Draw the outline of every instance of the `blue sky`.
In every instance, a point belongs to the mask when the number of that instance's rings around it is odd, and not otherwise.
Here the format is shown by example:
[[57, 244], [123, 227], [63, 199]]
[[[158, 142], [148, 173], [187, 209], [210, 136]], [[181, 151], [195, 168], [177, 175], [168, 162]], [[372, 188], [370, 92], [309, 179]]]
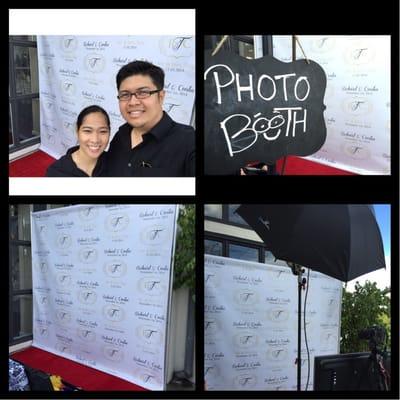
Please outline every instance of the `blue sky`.
[[384, 245], [385, 256], [388, 257], [390, 256], [390, 228], [391, 224], [390, 217], [390, 205], [386, 204], [374, 204], [374, 207], [377, 221], [380, 228], [381, 233]]
[[391, 219], [390, 214], [391, 212], [390, 205], [386, 204], [374, 204], [375, 213], [376, 217], [380, 230], [383, 242], [384, 248], [386, 265], [386, 269], [380, 269], [364, 275], [355, 279], [355, 280], [348, 282], [347, 286], [347, 290], [354, 291], [354, 286], [356, 281], [363, 285], [366, 280], [377, 283], [377, 288], [383, 289], [386, 287], [391, 286], [390, 273], [391, 269], [390, 258], [390, 253], [391, 249], [390, 244], [390, 235]]

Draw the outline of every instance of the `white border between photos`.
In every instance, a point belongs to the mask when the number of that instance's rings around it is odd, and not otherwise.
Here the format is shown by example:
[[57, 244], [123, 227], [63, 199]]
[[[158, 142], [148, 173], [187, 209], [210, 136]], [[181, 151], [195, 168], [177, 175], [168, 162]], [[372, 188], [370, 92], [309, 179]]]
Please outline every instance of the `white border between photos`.
[[9, 195], [14, 196], [29, 196], [33, 195], [56, 196], [67, 196], [71, 195], [86, 196], [123, 196], [127, 195], [144, 196], [164, 195], [167, 196], [195, 196], [195, 178], [91, 178], [87, 179], [77, 178], [41, 178], [9, 178]]
[[165, 35], [186, 34], [195, 35], [195, 9], [9, 9], [9, 35], [69, 35], [73, 34], [92, 35]]

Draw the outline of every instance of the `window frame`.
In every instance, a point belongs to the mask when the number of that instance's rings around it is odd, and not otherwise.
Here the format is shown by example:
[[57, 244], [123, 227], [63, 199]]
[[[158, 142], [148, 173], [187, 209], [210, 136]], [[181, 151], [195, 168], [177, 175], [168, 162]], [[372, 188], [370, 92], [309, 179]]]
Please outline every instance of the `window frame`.
[[10, 112], [9, 118], [12, 131], [10, 133], [12, 136], [12, 144], [9, 144], [9, 152], [13, 153], [24, 148], [40, 143], [40, 136], [28, 138], [22, 141], [20, 141], [18, 133], [20, 132], [20, 127], [19, 118], [20, 114], [19, 107], [19, 101], [24, 100], [29, 100], [40, 99], [39, 91], [35, 93], [21, 95], [17, 95], [16, 90], [16, 70], [14, 60], [14, 48], [18, 46], [21, 47], [36, 48], [37, 52], [37, 42], [31, 40], [13, 39], [13, 36], [9, 36], [9, 114]]
[[253, 241], [246, 239], [242, 239], [218, 233], [208, 231], [204, 233], [204, 240], [211, 240], [215, 241], [222, 242], [222, 257], [229, 257], [229, 244], [239, 245], [247, 247], [256, 248], [258, 251], [258, 260], [257, 262], [261, 263], [265, 263], [265, 247], [261, 243]]
[[[253, 229], [247, 224], [243, 223], [243, 224], [235, 222], [232, 222], [229, 218], [229, 207], [233, 204], [221, 204], [222, 208], [222, 218], [211, 217], [204, 214], [204, 218], [211, 221], [222, 223], [228, 225], [234, 226], [251, 230]], [[217, 204], [215, 203], [206, 203], [209, 204]], [[204, 203], [203, 208], [205, 205]]]
[[[29, 295], [31, 296], [33, 302], [33, 288], [27, 289], [14, 289], [12, 283], [12, 267], [11, 246], [17, 247], [22, 246], [31, 247], [31, 240], [22, 240], [17, 238], [12, 240], [9, 231], [9, 269], [8, 273], [9, 297], [8, 301], [9, 303], [9, 346], [15, 345], [24, 342], [26, 342], [33, 339], [33, 332], [30, 334], [21, 336], [17, 335], [14, 329], [14, 322], [15, 324], [13, 302], [18, 296]], [[47, 205], [43, 204], [31, 204], [30, 211], [39, 211], [47, 209]], [[14, 218], [19, 218], [19, 215], [15, 216], [11, 216], [11, 206], [17, 207], [21, 204], [15, 204], [9, 203], [9, 227], [11, 227], [13, 217]]]

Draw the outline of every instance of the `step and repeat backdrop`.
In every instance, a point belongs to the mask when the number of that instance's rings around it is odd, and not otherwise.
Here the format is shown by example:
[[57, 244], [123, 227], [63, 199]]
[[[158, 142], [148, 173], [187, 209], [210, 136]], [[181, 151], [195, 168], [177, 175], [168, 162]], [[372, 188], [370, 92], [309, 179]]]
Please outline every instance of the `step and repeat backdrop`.
[[[308, 59], [315, 61], [323, 68], [327, 76], [327, 86], [324, 101], [326, 108], [324, 113], [327, 129], [327, 139], [321, 149], [306, 159], [334, 167], [365, 175], [391, 175], [390, 162], [391, 158], [390, 145], [391, 131], [390, 127], [391, 77], [391, 45], [390, 36], [371, 35], [361, 36], [302, 36], [297, 36]], [[292, 37], [273, 35], [273, 56], [282, 61], [292, 62]], [[303, 59], [304, 55], [297, 45], [297, 59]]]
[[177, 36], [155, 36], [37, 36], [39, 73], [41, 150], [56, 158], [65, 154], [67, 149], [76, 144], [76, 119], [82, 109], [93, 104], [103, 107], [109, 114], [111, 121], [111, 130], [112, 136], [125, 121], [120, 114], [117, 97], [116, 76], [120, 68], [134, 60], [146, 60], [159, 66], [165, 71], [165, 86], [166, 96], [163, 109], [177, 122], [191, 124], [194, 107], [195, 89], [195, 37], [187, 35]]
[[166, 384], [166, 344], [171, 295], [177, 212], [177, 205], [81, 205], [31, 213], [33, 284], [33, 345], [39, 348], [119, 377], [148, 389], [163, 390]]
[[[290, 268], [226, 258], [205, 254], [204, 341], [204, 371], [207, 390], [297, 390], [297, 367], [295, 363], [297, 357], [298, 319], [298, 287], [297, 276], [293, 275]], [[308, 390], [313, 390], [313, 372], [314, 356], [339, 353], [340, 326], [342, 283], [321, 273], [311, 271], [308, 283], [309, 288], [306, 306], [306, 330], [308, 349], [310, 356], [310, 377]], [[302, 390], [306, 388], [308, 369], [307, 349], [304, 334], [304, 322], [302, 317], [302, 378]], [[302, 297], [304, 306], [305, 290]]]

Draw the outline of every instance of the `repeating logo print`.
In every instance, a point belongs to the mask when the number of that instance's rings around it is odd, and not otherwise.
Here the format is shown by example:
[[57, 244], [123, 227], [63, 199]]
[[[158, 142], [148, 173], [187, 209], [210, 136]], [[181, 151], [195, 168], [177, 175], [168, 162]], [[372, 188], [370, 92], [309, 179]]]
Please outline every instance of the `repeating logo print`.
[[256, 291], [249, 289], [240, 289], [242, 290], [237, 290], [234, 295], [234, 299], [237, 304], [243, 306], [253, 306], [258, 303], [259, 299], [258, 293]]
[[161, 280], [154, 277], [147, 277], [140, 279], [138, 283], [138, 287], [140, 292], [150, 296], [159, 296], [164, 293], [166, 289], [165, 285]]
[[72, 240], [71, 235], [64, 233], [62, 233], [58, 235], [56, 239], [56, 244], [58, 248], [63, 250], [67, 249], [71, 246], [72, 242]]
[[345, 51], [345, 59], [347, 63], [351, 65], [358, 66], [364, 65], [367, 66], [371, 64], [375, 58], [376, 54], [376, 50], [369, 42], [365, 41], [356, 41], [349, 46]]
[[117, 305], [111, 304], [107, 304], [107, 305], [103, 307], [103, 314], [108, 321], [115, 322], [120, 322], [124, 320], [125, 318], [125, 312], [123, 308]]
[[89, 206], [82, 208], [79, 212], [79, 218], [84, 221], [91, 221], [96, 219], [98, 215], [98, 208], [95, 206]]
[[99, 73], [104, 71], [106, 65], [106, 61], [104, 56], [100, 54], [89, 53], [85, 58], [84, 63], [84, 64], [87, 71], [94, 73]]
[[49, 297], [46, 295], [38, 295], [37, 298], [37, 300], [40, 306], [45, 306], [49, 304]]
[[247, 349], [250, 348], [257, 346], [259, 343], [259, 339], [257, 335], [251, 332], [242, 332], [234, 336], [234, 343], [236, 347]]
[[282, 348], [270, 348], [267, 352], [266, 357], [269, 361], [276, 362], [280, 362], [286, 360], [288, 356], [288, 352], [286, 349]]
[[163, 106], [164, 110], [168, 113], [174, 112], [177, 111], [182, 104], [177, 100], [173, 98], [168, 98], [167, 101], [164, 101]]
[[69, 287], [71, 284], [72, 280], [71, 275], [69, 275], [64, 273], [60, 273], [56, 275], [56, 281], [59, 286], [65, 287]]
[[350, 97], [343, 100], [342, 104], [342, 108], [345, 113], [351, 116], [356, 116], [356, 117], [368, 115], [373, 111], [373, 107], [371, 101], [366, 98], [362, 97]]
[[110, 261], [105, 263], [103, 269], [104, 273], [109, 277], [114, 278], [121, 278], [126, 275], [127, 270], [127, 266], [126, 263], [120, 260], [112, 260]]
[[217, 365], [215, 364], [205, 364], [204, 369], [204, 374], [206, 381], [208, 377], [209, 378], [214, 378], [214, 379], [220, 376], [220, 371]]
[[140, 372], [139, 377], [139, 378], [142, 382], [147, 384], [150, 385], [155, 385], [159, 386], [161, 385], [161, 381], [159, 376], [158, 376], [152, 372], [148, 371], [150, 372]]
[[59, 342], [55, 345], [56, 349], [57, 350], [61, 353], [65, 353], [70, 354], [71, 352], [71, 347], [69, 345]]
[[96, 262], [98, 257], [98, 253], [96, 249], [91, 247], [86, 247], [79, 250], [79, 258], [81, 262], [87, 264], [91, 264]]
[[323, 36], [318, 38], [311, 41], [311, 50], [317, 53], [325, 53], [331, 51], [335, 46], [335, 39], [331, 37], [327, 36]]
[[181, 35], [183, 36], [165, 37], [160, 40], [160, 47], [161, 53], [167, 56], [175, 58], [187, 58], [192, 56], [194, 51], [194, 43], [193, 36], [185, 35]]
[[89, 329], [83, 328], [77, 328], [77, 336], [81, 339], [86, 342], [94, 342], [96, 339], [96, 335], [94, 331]]
[[45, 274], [48, 270], [48, 265], [46, 261], [43, 261], [41, 260], [34, 263], [36, 270], [43, 274]]
[[255, 387], [257, 383], [257, 379], [255, 375], [253, 374], [243, 374], [234, 378], [234, 387], [238, 389], [246, 390], [251, 389]]
[[62, 310], [56, 310], [56, 318], [58, 322], [62, 325], [68, 325], [71, 321], [71, 315], [68, 311], [60, 309]]
[[276, 283], [283, 282], [281, 283], [285, 283], [287, 282], [287, 278], [289, 274], [290, 273], [286, 270], [273, 268], [274, 269], [270, 268], [272, 269], [267, 269], [267, 272], [272, 282]]
[[44, 132], [44, 137], [47, 142], [51, 144], [55, 144], [56, 140], [55, 137], [55, 132], [53, 133], [48, 132]]
[[113, 232], [119, 232], [127, 228], [129, 224], [129, 217], [127, 214], [123, 213], [113, 213], [115, 214], [110, 214], [106, 219], [105, 223], [106, 227], [107, 230]]
[[75, 51], [76, 50], [78, 45], [78, 41], [76, 37], [74, 36], [63, 36], [60, 40], [60, 47], [63, 52], [68, 53]]
[[37, 326], [35, 330], [37, 336], [44, 339], [49, 337], [49, 328], [44, 326]]
[[340, 146], [343, 153], [352, 159], [357, 160], [369, 159], [371, 157], [371, 153], [369, 149], [365, 146], [360, 143], [352, 142], [348, 143], [344, 143]]
[[270, 321], [279, 323], [284, 322], [286, 322], [289, 318], [289, 311], [283, 308], [272, 308], [267, 311], [267, 319]]
[[111, 346], [105, 346], [103, 349], [103, 353], [105, 357], [109, 360], [116, 362], [121, 362], [123, 359], [124, 354], [122, 350], [118, 348]]
[[141, 239], [144, 244], [149, 245], [160, 245], [164, 243], [166, 241], [167, 237], [167, 230], [165, 226], [159, 225], [152, 225], [143, 229], [141, 233]]
[[204, 281], [205, 287], [210, 288], [218, 288], [220, 285], [220, 277], [219, 275], [212, 272], [210, 272], [206, 270], [205, 272]]
[[37, 228], [38, 233], [39, 241], [44, 242], [42, 241], [46, 240], [46, 236], [48, 229], [49, 228], [45, 225], [38, 225]]
[[40, 66], [40, 70], [42, 75], [46, 80], [49, 79], [49, 80], [53, 77], [54, 73], [54, 70], [52, 65], [48, 63], [41, 63]]
[[88, 289], [83, 289], [78, 292], [78, 299], [80, 303], [88, 305], [91, 305], [95, 303], [97, 299], [97, 295], [95, 291]]
[[140, 326], [136, 329], [137, 335], [144, 343], [151, 345], [161, 344], [163, 337], [162, 333], [159, 328], [154, 326], [148, 325], [142, 325], [144, 326]]
[[215, 335], [220, 330], [219, 321], [215, 319], [209, 318], [205, 318], [204, 323], [204, 329], [205, 335]]
[[76, 85], [70, 80], [64, 80], [60, 82], [61, 86], [61, 93], [66, 96], [69, 97], [71, 97], [75, 95], [76, 91]]

